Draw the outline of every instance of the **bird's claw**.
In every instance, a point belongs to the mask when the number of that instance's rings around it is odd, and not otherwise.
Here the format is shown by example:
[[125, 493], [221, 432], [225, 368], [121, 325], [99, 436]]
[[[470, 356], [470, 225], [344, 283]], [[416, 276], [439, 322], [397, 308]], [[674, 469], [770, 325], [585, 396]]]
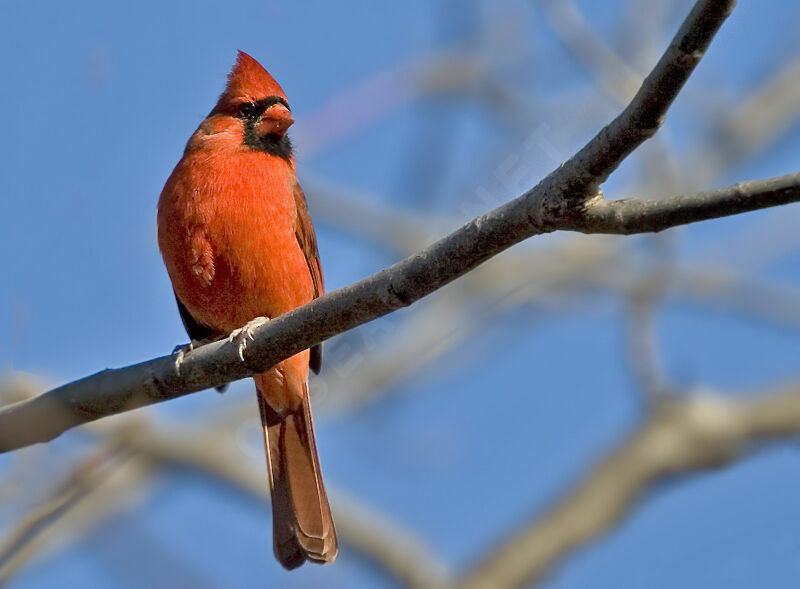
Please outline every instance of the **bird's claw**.
[[248, 340], [253, 340], [253, 331], [259, 327], [267, 323], [270, 319], [263, 317], [257, 317], [250, 321], [243, 327], [232, 331], [228, 338], [228, 342], [236, 342], [238, 347], [238, 355], [240, 360], [244, 362], [244, 358], [243, 353], [247, 346]]
[[194, 348], [194, 342], [192, 339], [188, 344], [176, 345], [171, 354], [176, 356], [175, 361], [175, 367], [177, 375], [180, 376], [180, 369], [185, 357], [186, 352], [191, 352]]

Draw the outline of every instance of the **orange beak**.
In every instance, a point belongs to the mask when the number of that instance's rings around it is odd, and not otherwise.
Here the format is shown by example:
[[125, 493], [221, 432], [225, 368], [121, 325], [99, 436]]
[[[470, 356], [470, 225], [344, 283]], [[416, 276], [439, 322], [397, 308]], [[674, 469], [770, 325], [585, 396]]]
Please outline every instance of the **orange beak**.
[[283, 135], [294, 122], [294, 120], [289, 109], [282, 104], [278, 103], [269, 107], [263, 114], [260, 120], [256, 126], [256, 130], [259, 135], [272, 134], [276, 134]]

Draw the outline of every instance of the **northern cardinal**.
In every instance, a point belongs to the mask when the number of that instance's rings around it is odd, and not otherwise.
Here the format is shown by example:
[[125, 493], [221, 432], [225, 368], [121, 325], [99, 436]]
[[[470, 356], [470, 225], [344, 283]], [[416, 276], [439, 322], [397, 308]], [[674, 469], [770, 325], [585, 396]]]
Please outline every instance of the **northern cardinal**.
[[[240, 51], [228, 78], [227, 86], [211, 112], [189, 139], [184, 154], [164, 186], [158, 205], [158, 243], [172, 284], [183, 323], [192, 341], [218, 339], [231, 334], [244, 346], [253, 326], [303, 305], [323, 293], [323, 280], [316, 239], [303, 192], [298, 184], [291, 144], [285, 132], [294, 122], [286, 96], [272, 76], [253, 58]], [[307, 382], [309, 367], [318, 373], [322, 361], [320, 345], [291, 357], [254, 378], [264, 434], [272, 499], [274, 552], [279, 562], [289, 570], [306, 562], [331, 563], [338, 553], [335, 531], [321, 475], [309, 403]]]

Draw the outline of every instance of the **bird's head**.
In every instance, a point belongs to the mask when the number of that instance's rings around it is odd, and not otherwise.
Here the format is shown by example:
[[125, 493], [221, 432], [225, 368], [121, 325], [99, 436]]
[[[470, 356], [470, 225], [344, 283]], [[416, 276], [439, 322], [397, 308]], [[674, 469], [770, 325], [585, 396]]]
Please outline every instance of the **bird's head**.
[[271, 75], [254, 58], [239, 50], [236, 62], [229, 75], [226, 87], [209, 117], [221, 115], [238, 119], [244, 127], [244, 143], [254, 150], [270, 152], [286, 159], [291, 159], [291, 145], [285, 133], [294, 122], [285, 93]]

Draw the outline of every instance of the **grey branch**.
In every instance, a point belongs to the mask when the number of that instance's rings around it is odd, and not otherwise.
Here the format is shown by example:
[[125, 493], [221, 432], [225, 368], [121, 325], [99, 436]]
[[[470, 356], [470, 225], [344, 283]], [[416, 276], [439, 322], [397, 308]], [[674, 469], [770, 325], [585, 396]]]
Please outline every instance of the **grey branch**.
[[661, 200], [650, 200], [630, 199], [610, 201], [599, 198], [595, 202], [590, 201], [582, 212], [575, 215], [575, 224], [565, 221], [560, 228], [589, 233], [620, 234], [625, 235], [659, 231], [680, 225], [738, 214], [800, 201], [800, 172], [769, 179], [738, 183], [729, 187], [711, 191], [673, 197]]
[[657, 131], [672, 103], [735, 4], [733, 0], [698, 0], [672, 42], [626, 109], [570, 159], [525, 194], [477, 218], [427, 248], [359, 282], [330, 293], [257, 329], [241, 360], [237, 346], [225, 341], [210, 343], [187, 353], [180, 364], [170, 355], [120, 369], [107, 370], [50, 391], [38, 397], [0, 409], [0, 452], [51, 440], [70, 428], [110, 415], [156, 403], [260, 373], [284, 359], [315, 344], [416, 302], [511, 246], [530, 237], [558, 230], [627, 234], [661, 230], [672, 226], [800, 200], [798, 174], [707, 193], [652, 202], [634, 200], [606, 202], [598, 194], [599, 187], [629, 154]]
[[674, 399], [658, 406], [649, 419], [602, 462], [561, 501], [541, 517], [527, 524], [455, 585], [463, 589], [502, 589], [526, 586], [541, 580], [563, 559], [617, 525], [620, 519], [634, 510], [639, 498], [667, 477], [720, 467], [734, 460], [745, 451], [757, 448], [758, 443], [800, 434], [800, 387], [758, 399], [742, 401], [710, 396], [699, 396], [682, 400]]

